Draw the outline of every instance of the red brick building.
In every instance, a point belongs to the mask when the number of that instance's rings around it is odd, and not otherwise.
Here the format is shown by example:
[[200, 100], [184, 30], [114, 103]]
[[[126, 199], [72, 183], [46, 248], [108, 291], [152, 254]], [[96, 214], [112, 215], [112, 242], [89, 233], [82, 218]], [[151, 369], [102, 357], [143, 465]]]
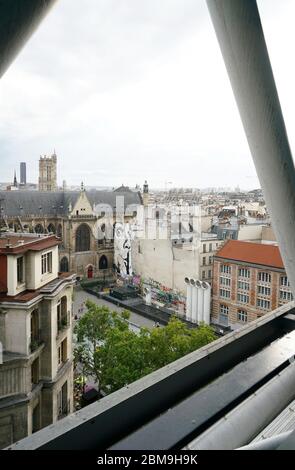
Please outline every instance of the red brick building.
[[278, 246], [241, 241], [229, 240], [215, 255], [213, 269], [213, 291], [212, 322], [222, 325], [237, 328], [241, 324], [254, 320], [268, 312], [273, 310], [285, 303], [290, 302], [293, 298]]

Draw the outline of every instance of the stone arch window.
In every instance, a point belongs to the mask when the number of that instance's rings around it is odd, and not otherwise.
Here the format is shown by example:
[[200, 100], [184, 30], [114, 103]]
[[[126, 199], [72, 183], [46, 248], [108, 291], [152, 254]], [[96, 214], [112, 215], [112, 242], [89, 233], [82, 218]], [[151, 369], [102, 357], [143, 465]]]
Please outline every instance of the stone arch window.
[[99, 260], [99, 268], [100, 270], [104, 270], [108, 268], [108, 261], [106, 256], [104, 255], [102, 255]]
[[68, 326], [70, 321], [67, 310], [67, 296], [63, 296], [57, 306], [57, 327], [58, 331], [62, 330]]
[[67, 257], [63, 257], [60, 262], [60, 272], [68, 272], [69, 270], [69, 266], [68, 259]]
[[31, 351], [35, 350], [38, 347], [40, 339], [40, 332], [39, 327], [40, 329], [39, 322], [39, 314], [38, 309], [35, 309], [31, 314], [31, 321], [30, 319], [31, 327], [31, 343], [30, 348], [31, 346]]
[[76, 252], [90, 251], [90, 229], [88, 225], [86, 224], [81, 224], [78, 228], [76, 232]]
[[35, 233], [44, 233], [44, 228], [41, 224], [37, 224], [34, 228]]
[[60, 238], [62, 238], [62, 225], [60, 224], [58, 224], [57, 229], [57, 236]]
[[61, 299], [61, 314], [62, 318], [65, 318], [67, 315], [67, 297], [65, 296], [64, 295]]
[[48, 233], [55, 233], [56, 231], [55, 226], [51, 223], [50, 223], [47, 228]]

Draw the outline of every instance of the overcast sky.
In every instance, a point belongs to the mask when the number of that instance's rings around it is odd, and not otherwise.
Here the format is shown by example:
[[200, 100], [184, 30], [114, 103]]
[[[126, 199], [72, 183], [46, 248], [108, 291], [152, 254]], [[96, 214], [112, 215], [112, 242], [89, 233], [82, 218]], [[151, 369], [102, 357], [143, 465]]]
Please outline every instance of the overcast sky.
[[[205, 0], [59, 0], [56, 5], [0, 81], [0, 129], [1, 181], [12, 181], [14, 168], [19, 178], [19, 161], [26, 161], [29, 182], [38, 182], [38, 156], [52, 153], [55, 148], [58, 158], [58, 183], [65, 179], [68, 184], [80, 184], [82, 179], [86, 185], [110, 186], [143, 184], [146, 178], [152, 187], [164, 187], [169, 181], [174, 186], [200, 187], [217, 186], [239, 186], [246, 189], [257, 188], [259, 184], [206, 5]], [[294, 56], [295, 30], [293, 26], [295, 14], [295, 0], [258, 0], [259, 7], [293, 153], [295, 145], [295, 75]]]

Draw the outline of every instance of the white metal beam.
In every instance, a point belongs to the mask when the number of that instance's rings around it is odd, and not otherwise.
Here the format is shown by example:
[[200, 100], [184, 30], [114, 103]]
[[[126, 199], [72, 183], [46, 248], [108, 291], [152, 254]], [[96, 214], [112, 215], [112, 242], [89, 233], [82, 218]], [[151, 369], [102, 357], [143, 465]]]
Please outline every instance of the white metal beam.
[[256, 169], [264, 195], [290, 283], [294, 294], [295, 290], [295, 170], [281, 108], [264, 36], [256, 0], [207, 0], [208, 6], [238, 107]]

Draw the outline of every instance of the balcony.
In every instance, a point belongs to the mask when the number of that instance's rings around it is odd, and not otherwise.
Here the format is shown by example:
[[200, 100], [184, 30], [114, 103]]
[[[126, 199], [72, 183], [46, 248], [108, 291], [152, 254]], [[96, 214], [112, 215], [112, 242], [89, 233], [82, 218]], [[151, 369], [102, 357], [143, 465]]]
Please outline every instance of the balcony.
[[86, 220], [87, 219], [96, 219], [97, 217], [96, 215], [90, 214], [86, 215], [88, 214], [75, 214], [70, 216], [70, 217], [73, 221], [73, 219], [82, 219]]
[[71, 323], [71, 312], [69, 311], [64, 315], [62, 315], [57, 325], [58, 327], [57, 336], [56, 338], [58, 339], [62, 333], [70, 327]]
[[98, 239], [97, 243], [98, 247], [98, 249], [105, 248], [112, 248], [114, 245], [114, 240], [112, 239], [108, 239], [102, 238], [104, 239]]
[[38, 331], [31, 335], [30, 350], [31, 353], [35, 352], [42, 344], [43, 342], [41, 338], [41, 330], [39, 329]]
[[[11, 446], [12, 449], [108, 449], [121, 450], [138, 449], [213, 448], [236, 448], [247, 444], [278, 416], [295, 398], [295, 367], [292, 361], [295, 351], [295, 303], [292, 302], [275, 310], [204, 347], [106, 397], [55, 424]], [[223, 426], [228, 426], [232, 422], [236, 432], [225, 432]], [[218, 437], [208, 445], [208, 436], [216, 436], [219, 429]], [[231, 422], [223, 419], [231, 415]], [[238, 426], [234, 426], [238, 416]], [[255, 404], [258, 396], [259, 406]], [[270, 401], [267, 396], [273, 397]]]

